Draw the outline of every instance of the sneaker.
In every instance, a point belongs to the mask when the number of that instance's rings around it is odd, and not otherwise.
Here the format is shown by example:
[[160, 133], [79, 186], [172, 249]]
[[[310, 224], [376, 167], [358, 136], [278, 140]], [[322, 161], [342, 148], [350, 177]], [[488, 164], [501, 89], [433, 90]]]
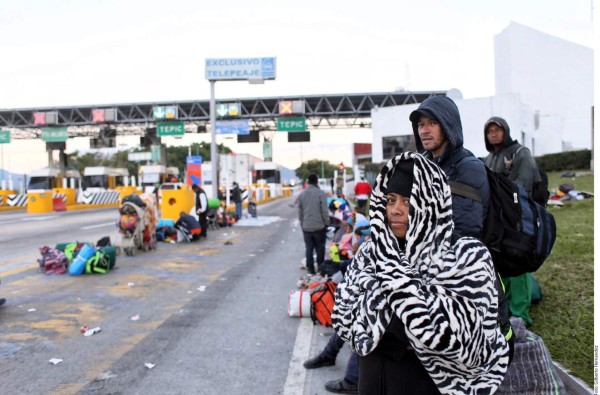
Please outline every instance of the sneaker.
[[349, 382], [344, 378], [343, 379], [326, 382], [324, 386], [327, 391], [335, 393], [350, 394], [358, 394], [358, 388], [357, 384], [353, 384]]
[[320, 354], [315, 357], [304, 362], [303, 366], [307, 369], [314, 369], [326, 366], [334, 366], [335, 364], [335, 358], [331, 359], [333, 358], [326, 357], [321, 354]]

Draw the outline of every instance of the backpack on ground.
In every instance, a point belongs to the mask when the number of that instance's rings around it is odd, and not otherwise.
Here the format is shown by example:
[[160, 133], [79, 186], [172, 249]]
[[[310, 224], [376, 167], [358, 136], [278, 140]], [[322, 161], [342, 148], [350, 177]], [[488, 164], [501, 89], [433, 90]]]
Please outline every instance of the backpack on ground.
[[65, 273], [69, 264], [69, 260], [68, 259], [63, 252], [55, 248], [53, 248], [46, 246], [42, 246], [44, 247], [40, 247], [40, 252], [42, 257], [37, 260], [40, 266], [40, 269], [43, 273], [48, 275], [53, 274], [61, 274]]
[[114, 267], [116, 258], [116, 248], [108, 246], [96, 250], [94, 254], [86, 261], [85, 273], [92, 274], [94, 273], [105, 274]]
[[331, 315], [334, 307], [334, 297], [337, 284], [330, 280], [323, 282], [319, 281], [309, 284], [311, 295], [311, 307], [310, 312], [313, 323], [319, 322], [321, 325], [331, 327], [332, 323]]
[[[490, 250], [496, 270], [504, 277], [513, 277], [538, 270], [550, 253], [556, 238], [556, 225], [553, 215], [547, 211], [545, 207], [535, 201], [529, 193], [505, 174], [492, 171], [486, 166], [490, 191], [490, 200], [486, 219], [484, 225], [482, 241]], [[481, 201], [479, 194], [474, 188], [461, 183], [450, 181], [452, 193]]]
[[306, 289], [301, 289], [290, 292], [288, 299], [288, 317], [309, 317], [311, 313], [311, 298], [310, 291]]

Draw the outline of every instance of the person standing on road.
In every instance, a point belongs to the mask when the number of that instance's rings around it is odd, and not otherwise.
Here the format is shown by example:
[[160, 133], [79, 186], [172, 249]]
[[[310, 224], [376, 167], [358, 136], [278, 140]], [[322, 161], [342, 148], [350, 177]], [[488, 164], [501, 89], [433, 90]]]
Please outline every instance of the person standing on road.
[[364, 210], [366, 206], [368, 200], [372, 189], [371, 185], [366, 181], [364, 177], [361, 177], [361, 181], [357, 182], [354, 188], [355, 196], [357, 203], [358, 207]]
[[318, 175], [314, 173], [308, 176], [308, 184], [306, 188], [300, 195], [298, 199], [298, 211], [299, 219], [303, 234], [305, 245], [306, 267], [309, 274], [316, 274], [314, 262], [313, 252], [316, 251], [317, 259], [317, 267], [323, 263], [325, 256], [326, 233], [327, 227], [330, 223], [326, 194], [318, 187]]
[[[484, 136], [486, 148], [489, 154], [484, 160], [486, 165], [493, 171], [506, 174], [515, 182], [531, 193], [534, 183], [541, 180], [536, 162], [529, 150], [511, 138], [508, 123], [502, 117], [491, 117], [484, 125]], [[506, 291], [506, 296], [511, 316], [521, 317], [527, 325], [531, 325], [532, 321], [529, 312], [531, 306], [532, 284], [532, 276], [530, 272], [519, 276], [502, 278]]]
[[242, 192], [237, 182], [233, 182], [233, 187], [231, 191], [232, 195], [232, 200], [235, 204], [236, 210], [236, 221], [239, 221], [242, 217]]
[[363, 394], [492, 394], [500, 386], [509, 365], [509, 346], [497, 324], [498, 302], [494, 268], [489, 251], [478, 239], [464, 236], [453, 241], [452, 197], [446, 174], [437, 166], [418, 153], [406, 152], [389, 161], [381, 170], [372, 192], [370, 213], [371, 239], [361, 245], [342, 282], [337, 286], [332, 317], [334, 330], [359, 354], [359, 372], [358, 393]]
[[196, 184], [192, 184], [192, 189], [195, 194], [195, 211], [198, 216], [201, 229], [200, 237], [205, 238], [207, 237], [207, 233], [208, 223], [207, 219], [208, 209], [208, 201], [207, 196], [205, 192], [201, 187]]

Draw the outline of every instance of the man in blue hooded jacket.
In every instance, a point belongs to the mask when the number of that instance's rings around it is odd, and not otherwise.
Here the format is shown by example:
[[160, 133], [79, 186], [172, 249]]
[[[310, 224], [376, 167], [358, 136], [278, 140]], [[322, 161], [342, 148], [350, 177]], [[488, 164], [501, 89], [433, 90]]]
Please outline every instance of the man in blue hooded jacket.
[[470, 151], [463, 147], [463, 135], [460, 115], [456, 104], [449, 98], [445, 96], [434, 96], [423, 101], [419, 107], [410, 114], [417, 150], [440, 167], [451, 181], [455, 181], [473, 188], [480, 199], [476, 200], [464, 196], [453, 194], [452, 199], [452, 210], [456, 233], [461, 236], [470, 236], [481, 239], [490, 193], [485, 166], [483, 162], [474, 156]]
[[[469, 236], [481, 239], [490, 198], [490, 192], [486, 168], [484, 162], [475, 157], [470, 151], [463, 147], [463, 137], [461, 120], [458, 108], [452, 100], [445, 96], [433, 96], [422, 102], [418, 109], [412, 112], [409, 118], [412, 123], [416, 146], [417, 150], [430, 160], [437, 164], [445, 173], [448, 178], [451, 188], [454, 189], [453, 182], [462, 184], [461, 189], [470, 188], [470, 198], [452, 191], [452, 214], [454, 225], [454, 237]], [[495, 285], [499, 296], [499, 321], [512, 350], [512, 343], [509, 319], [509, 311], [499, 278]]]

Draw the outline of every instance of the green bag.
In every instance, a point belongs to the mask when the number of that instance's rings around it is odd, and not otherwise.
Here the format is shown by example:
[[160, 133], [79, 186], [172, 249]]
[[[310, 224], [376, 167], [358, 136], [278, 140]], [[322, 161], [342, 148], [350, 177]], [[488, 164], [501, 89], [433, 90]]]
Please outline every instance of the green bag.
[[71, 262], [75, 259], [81, 249], [86, 244], [91, 244], [89, 243], [71, 242], [73, 243], [62, 243], [56, 244], [56, 249], [63, 252], [67, 257], [70, 263]]
[[87, 260], [85, 272], [89, 274], [95, 273], [104, 274], [108, 273], [115, 265], [116, 261], [116, 248], [111, 246], [106, 246], [108, 247], [103, 247], [97, 250], [91, 258]]

